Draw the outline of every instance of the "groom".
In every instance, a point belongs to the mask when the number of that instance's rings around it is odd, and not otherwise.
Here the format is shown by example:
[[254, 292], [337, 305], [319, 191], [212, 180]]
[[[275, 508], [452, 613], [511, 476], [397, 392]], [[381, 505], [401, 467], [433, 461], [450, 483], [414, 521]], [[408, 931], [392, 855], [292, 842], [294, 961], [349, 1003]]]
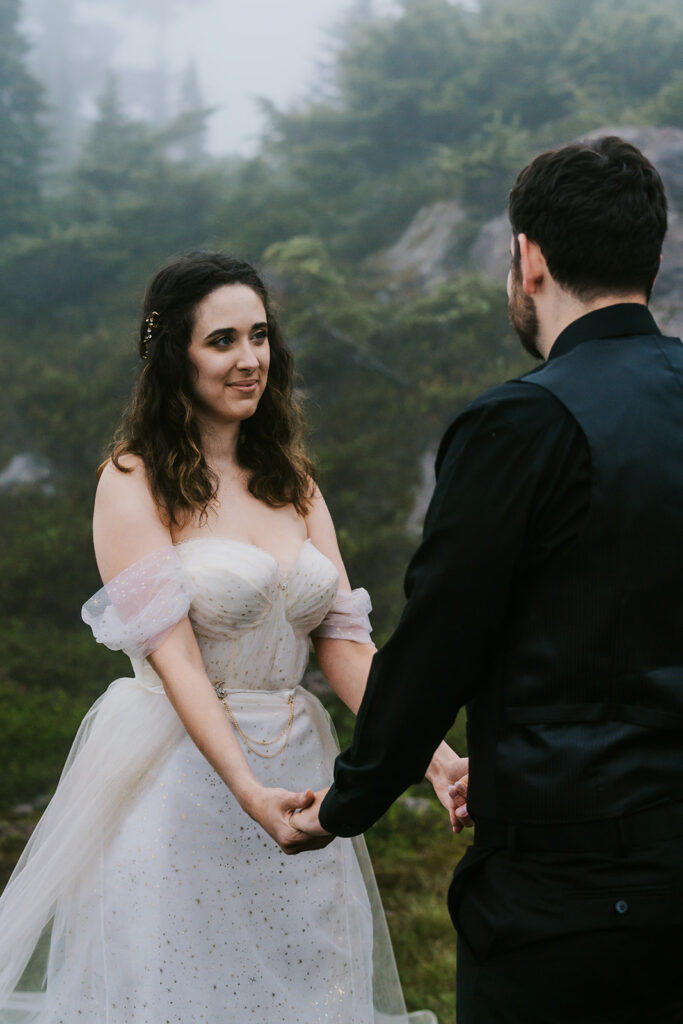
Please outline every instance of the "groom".
[[667, 226], [665, 190], [656, 171], [635, 147], [615, 137], [543, 154], [522, 170], [511, 192], [512, 262], [508, 283], [511, 321], [525, 348], [545, 361], [537, 370], [478, 397], [444, 435], [437, 461], [437, 483], [420, 547], [404, 579], [408, 600], [394, 635], [376, 656], [350, 748], [337, 758], [334, 783], [324, 800], [296, 816], [297, 826], [312, 835], [353, 836], [371, 826], [406, 787], [421, 778], [436, 746], [463, 705], [467, 704], [470, 765], [469, 810], [475, 822], [474, 843], [456, 869], [448, 902], [458, 933], [458, 1024], [581, 1024], [683, 1021], [683, 987], [679, 963], [683, 937], [683, 345], [660, 334], [647, 307]]
[[510, 318], [525, 348], [544, 361], [535, 371], [490, 391], [471, 404], [446, 432], [437, 461], [438, 483], [426, 518], [423, 541], [406, 574], [407, 603], [397, 630], [374, 660], [351, 747], [337, 758], [334, 784], [322, 801], [295, 818], [298, 828], [313, 834], [354, 835], [369, 828], [407, 786], [418, 781], [461, 706], [467, 704], [470, 766], [469, 811], [475, 822], [474, 843], [456, 869], [448, 904], [458, 935], [458, 1024], [683, 1021], [683, 984], [679, 964], [683, 942], [683, 345], [661, 335], [647, 307], [666, 229], [666, 199], [659, 174], [638, 149], [614, 137], [540, 154], [521, 172], [511, 193], [512, 261], [508, 284]]

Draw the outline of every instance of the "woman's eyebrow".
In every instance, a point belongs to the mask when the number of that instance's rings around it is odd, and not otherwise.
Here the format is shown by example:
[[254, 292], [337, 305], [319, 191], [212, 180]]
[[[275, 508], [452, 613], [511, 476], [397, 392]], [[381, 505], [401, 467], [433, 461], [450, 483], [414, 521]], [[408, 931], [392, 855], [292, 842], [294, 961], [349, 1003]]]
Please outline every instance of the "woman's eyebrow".
[[236, 334], [234, 327], [223, 327], [221, 328], [217, 328], [212, 331], [206, 336], [204, 340], [209, 340], [215, 337], [223, 336], [228, 335], [228, 336]]
[[[216, 328], [207, 335], [204, 340], [208, 341], [216, 337], [229, 336], [233, 336], [237, 333], [235, 327], [224, 327], [222, 328]], [[256, 322], [250, 329], [250, 333], [257, 330], [267, 329], [267, 322]]]

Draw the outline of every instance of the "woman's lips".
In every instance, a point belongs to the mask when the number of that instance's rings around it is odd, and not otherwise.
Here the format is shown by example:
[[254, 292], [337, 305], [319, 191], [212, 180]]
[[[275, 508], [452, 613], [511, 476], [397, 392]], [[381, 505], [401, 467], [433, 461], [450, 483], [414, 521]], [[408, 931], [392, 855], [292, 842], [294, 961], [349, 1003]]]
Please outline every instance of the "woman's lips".
[[258, 386], [258, 380], [249, 380], [245, 381], [231, 382], [228, 386], [242, 393], [252, 393]]

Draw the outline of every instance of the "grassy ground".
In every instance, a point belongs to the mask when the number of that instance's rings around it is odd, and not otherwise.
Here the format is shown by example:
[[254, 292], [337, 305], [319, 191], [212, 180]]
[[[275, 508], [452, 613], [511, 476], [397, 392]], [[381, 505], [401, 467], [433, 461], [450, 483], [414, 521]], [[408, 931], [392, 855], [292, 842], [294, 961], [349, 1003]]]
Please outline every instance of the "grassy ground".
[[40, 813], [34, 811], [30, 814], [24, 815], [20, 818], [0, 818], [0, 890], [4, 887], [18, 859]]

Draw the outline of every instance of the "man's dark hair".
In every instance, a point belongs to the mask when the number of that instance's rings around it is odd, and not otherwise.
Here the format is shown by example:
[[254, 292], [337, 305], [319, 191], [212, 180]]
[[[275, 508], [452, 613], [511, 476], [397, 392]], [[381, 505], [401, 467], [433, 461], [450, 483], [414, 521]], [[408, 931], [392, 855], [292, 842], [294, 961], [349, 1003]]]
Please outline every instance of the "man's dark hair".
[[585, 143], [577, 143], [540, 154], [521, 171], [510, 194], [509, 214], [514, 236], [522, 233], [540, 246], [551, 274], [557, 283], [584, 302], [604, 294], [626, 295], [632, 293], [644, 293], [648, 299], [660, 264], [660, 254], [667, 226], [667, 203], [664, 187], [658, 171], [637, 148], [617, 137], [612, 136]]

